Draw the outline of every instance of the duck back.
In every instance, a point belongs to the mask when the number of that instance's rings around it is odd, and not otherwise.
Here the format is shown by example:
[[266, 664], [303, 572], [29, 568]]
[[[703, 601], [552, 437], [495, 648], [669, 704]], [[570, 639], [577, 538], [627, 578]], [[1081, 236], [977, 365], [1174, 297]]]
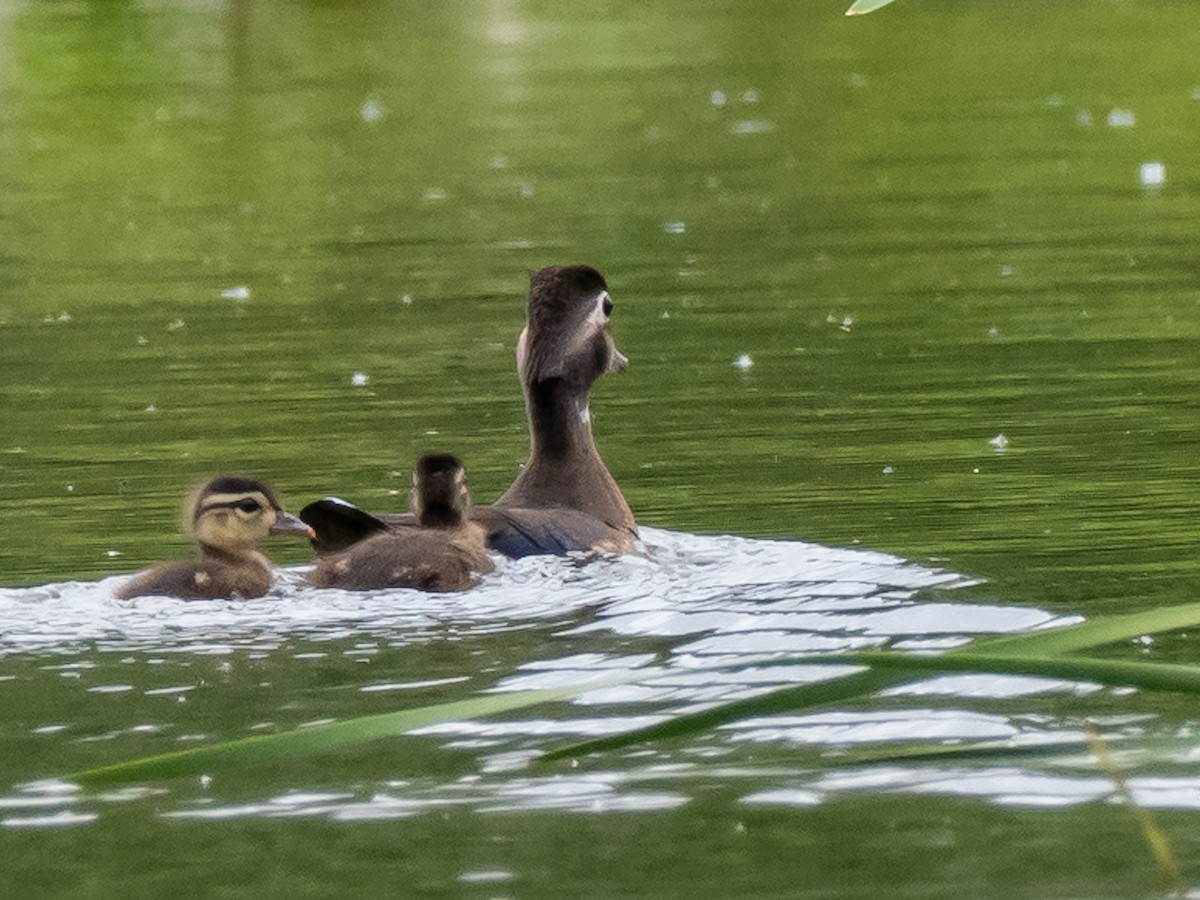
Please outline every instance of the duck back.
[[250, 599], [262, 597], [270, 590], [273, 581], [267, 567], [248, 562], [237, 564], [214, 559], [204, 559], [196, 562], [185, 561], [160, 563], [135, 576], [116, 591], [115, 596], [120, 599], [148, 596], [167, 596], [182, 599], [216, 599], [235, 598]]
[[483, 529], [472, 523], [452, 531], [411, 527], [376, 533], [339, 552], [320, 557], [309, 579], [315, 586], [356, 590], [375, 590], [393, 588], [413, 588], [424, 591], [462, 591], [474, 585], [479, 575], [492, 571], [493, 563], [487, 554]]

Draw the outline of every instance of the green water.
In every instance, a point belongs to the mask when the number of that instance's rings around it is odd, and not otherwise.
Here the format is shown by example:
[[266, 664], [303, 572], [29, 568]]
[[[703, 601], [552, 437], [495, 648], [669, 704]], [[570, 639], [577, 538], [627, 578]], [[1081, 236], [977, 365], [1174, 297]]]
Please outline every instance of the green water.
[[[231, 470], [268, 477], [291, 508], [333, 492], [380, 511], [402, 507], [411, 463], [423, 451], [449, 449], [465, 458], [476, 499], [490, 501], [509, 483], [528, 446], [513, 357], [528, 272], [550, 263], [589, 262], [605, 272], [616, 304], [612, 329], [632, 368], [594, 391], [593, 414], [600, 447], [640, 521], [673, 530], [787, 537], [891, 552], [987, 579], [974, 596], [1088, 615], [1196, 599], [1200, 446], [1200, 293], [1194, 247], [1200, 212], [1200, 70], [1193, 47], [1200, 20], [1195, 3], [906, 1], [860, 20], [842, 18], [844, 3], [592, 3], [9, 2], [0, 8], [0, 586], [13, 587], [113, 575], [186, 550], [175, 525], [183, 492], [198, 477]], [[809, 811], [743, 810], [720, 779], [697, 776], [687, 808], [647, 814], [435, 815], [386, 825], [302, 822], [170, 823], [137, 806], [84, 829], [0, 835], [0, 853], [23, 862], [22, 896], [151, 896], [199, 880], [211, 896], [323, 896], [354, 887], [432, 896], [959, 896], [991, 886], [994, 897], [1151, 895], [1160, 882], [1126, 812], [1100, 805], [1066, 811], [1006, 810], [971, 801], [855, 795]], [[83, 764], [72, 744], [31, 745], [39, 694], [24, 694], [5, 717], [6, 784]], [[353, 673], [262, 663], [310, 719], [329, 714], [326, 691]], [[476, 647], [497, 673], [539, 654], [536, 640]], [[469, 757], [441, 758], [432, 746], [415, 751], [420, 778], [471, 772]], [[113, 711], [93, 697], [56, 702], [98, 728]], [[1164, 816], [1186, 870], [1195, 819]], [[1148, 161], [1165, 165], [1165, 185], [1144, 187], [1138, 171]], [[520, 873], [513, 882], [456, 877], [496, 866]], [[414, 676], [439, 662], [405, 656], [393, 665]], [[354, 780], [362, 758], [320, 764]], [[276, 560], [303, 562], [305, 547], [279, 545]], [[1167, 699], [1154, 705], [1172, 722], [1190, 711]], [[0, 667], [35, 684], [20, 657]], [[128, 696], [121, 717], [152, 719]], [[224, 717], [249, 700], [232, 687]]]

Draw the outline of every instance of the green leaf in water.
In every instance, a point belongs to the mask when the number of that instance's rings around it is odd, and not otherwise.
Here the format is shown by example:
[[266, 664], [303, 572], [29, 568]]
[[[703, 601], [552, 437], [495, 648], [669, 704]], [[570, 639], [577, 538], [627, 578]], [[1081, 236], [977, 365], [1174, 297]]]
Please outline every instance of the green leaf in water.
[[[1200, 625], [1200, 602], [1105, 618], [1060, 628], [988, 639], [932, 657], [889, 652], [788, 657], [774, 662], [828, 663], [836, 660], [842, 663], [859, 662], [879, 668], [836, 680], [780, 689], [757, 697], [714, 706], [641, 729], [572, 744], [550, 751], [543, 759], [573, 758], [591, 753], [622, 748], [645, 741], [692, 735], [752, 715], [801, 711], [857, 697], [912, 680], [922, 671], [928, 673], [969, 670], [984, 671], [989, 657], [1008, 659], [1008, 668], [1000, 670], [1016, 674], [1035, 674], [1066, 679], [1084, 679], [1152, 689], [1184, 690], [1181, 686], [1190, 676], [1177, 672], [1170, 687], [1135, 680], [1130, 669], [1124, 669], [1128, 680], [1106, 681], [1100, 676], [1105, 669], [1089, 669], [1087, 660], [1072, 659], [1064, 654], [1159, 632]], [[1029, 663], [1038, 670], [1020, 669], [1020, 660], [1040, 656], [1040, 662]], [[1110, 673], [1119, 660], [1091, 661], [1107, 665]], [[1150, 680], [1151, 674], [1143, 671], [1140, 676]], [[1129, 666], [1153, 664], [1124, 663]]]
[[803, 657], [804, 662], [815, 665], [857, 663], [872, 667], [841, 679], [786, 688], [687, 714], [637, 730], [576, 743], [549, 752], [542, 758], [550, 760], [621, 748], [647, 741], [687, 736], [736, 720], [785, 712], [795, 712], [870, 693], [927, 676], [955, 672], [984, 672], [1091, 681], [1112, 686], [1130, 686], [1150, 690], [1165, 690], [1200, 693], [1200, 666], [1192, 666], [1071, 657], [1032, 657], [1018, 654], [1009, 656], [956, 652], [932, 655], [879, 651], [866, 651]]
[[[1074, 734], [1066, 737], [1052, 737], [1045, 735], [1028, 735], [1012, 739], [962, 744], [909, 743], [884, 747], [848, 751], [828, 760], [835, 767], [885, 763], [926, 762], [978, 763], [991, 765], [1020, 762], [1023, 766], [1095, 768], [1093, 745], [1097, 737], [1084, 734]], [[1200, 739], [1194, 736], [1162, 735], [1135, 736], [1119, 734], [1106, 734], [1099, 737], [1108, 747], [1111, 755], [1123, 766], [1184, 766], [1194, 772], [1194, 755]]]
[[1144, 635], [1200, 626], [1200, 603], [1190, 603], [1127, 614], [1105, 617], [1061, 628], [991, 638], [953, 651], [953, 655], [992, 654], [1016, 654], [1036, 656], [1053, 656], [1136, 638]]
[[846, 11], [845, 15], [849, 16], [864, 15], [875, 11], [895, 1], [893, 0], [855, 0], [851, 7]]
[[873, 667], [901, 669], [908, 675], [919, 670], [940, 674], [951, 672], [983, 672], [1012, 675], [1029, 675], [1079, 681], [1091, 681], [1110, 686], [1123, 686], [1151, 690], [1200, 693], [1200, 666], [1074, 657], [1042, 657], [973, 653], [915, 654], [886, 651], [864, 651], [820, 657], [817, 661], [859, 662]]
[[[986, 640], [936, 656], [881, 651], [783, 658], [775, 662], [842, 666], [858, 664], [873, 667], [840, 677], [783, 688], [769, 693], [680, 715], [648, 727], [571, 745], [548, 752], [542, 759], [550, 760], [621, 748], [645, 741], [684, 737], [750, 716], [799, 711], [868, 695], [889, 687], [948, 671], [993, 671], [1134, 686], [1146, 689], [1200, 691], [1200, 668], [1108, 660], [1088, 660], [1057, 655], [1153, 633], [1200, 625], [1200, 602], [1093, 621], [1057, 629]], [[444, 704], [358, 718], [274, 735], [256, 736], [109, 765], [66, 776], [73, 781], [96, 783], [175, 777], [209, 772], [223, 766], [239, 766], [304, 756], [399, 734], [432, 724], [463, 720], [575, 697], [596, 688], [648, 677], [644, 671], [558, 689], [492, 694]]]
[[[1088, 767], [1094, 767], [1094, 759], [1087, 736], [1080, 734], [1064, 738], [1045, 739], [1041, 737], [1025, 739], [1011, 739], [964, 744], [909, 743], [887, 747], [848, 751], [828, 760], [832, 766], [854, 766], [885, 763], [922, 762], [974, 762], [993, 765], [1003, 763], [1039, 764], [1043, 766], [1064, 765], [1070, 760], [1084, 758]], [[1121, 744], [1131, 739], [1120, 735], [1106, 735], [1104, 740]]]
[[640, 742], [679, 737], [706, 731], [730, 721], [758, 715], [767, 715], [824, 705], [871, 693], [894, 684], [899, 680], [895, 673], [863, 670], [844, 677], [799, 685], [677, 716], [666, 721], [627, 732], [575, 743], [547, 752], [540, 759], [552, 760], [625, 747]]
[[279, 734], [255, 736], [112, 764], [64, 776], [68, 780], [82, 783], [99, 784], [206, 774], [221, 768], [232, 768], [305, 756], [381, 738], [401, 735], [418, 728], [450, 721], [459, 721], [571, 698], [592, 689], [612, 683], [610, 679], [564, 688], [488, 694], [448, 703], [356, 718], [341, 722], [305, 727]]

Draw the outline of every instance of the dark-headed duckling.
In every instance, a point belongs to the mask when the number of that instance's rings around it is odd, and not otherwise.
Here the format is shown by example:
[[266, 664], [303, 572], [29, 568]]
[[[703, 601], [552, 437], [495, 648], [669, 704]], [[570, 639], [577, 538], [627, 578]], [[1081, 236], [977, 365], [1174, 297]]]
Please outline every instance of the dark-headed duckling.
[[315, 538], [313, 529], [297, 518], [283, 511], [269, 488], [261, 482], [245, 478], [225, 476], [215, 478], [197, 487], [190, 495], [184, 509], [184, 530], [200, 545], [200, 560], [160, 563], [135, 575], [114, 593], [120, 599], [154, 595], [190, 599], [257, 598], [266, 594], [273, 582], [269, 560], [258, 550], [258, 546], [268, 535], [289, 534]]
[[[545, 267], [531, 278], [526, 325], [517, 342], [517, 369], [523, 388], [530, 433], [531, 456], [517, 478], [493, 505], [473, 508], [470, 518], [484, 528], [488, 547], [510, 557], [594, 550], [625, 552], [635, 549], [636, 523], [627, 502], [599, 454], [592, 435], [589, 396], [591, 385], [604, 374], [628, 368], [628, 360], [617, 348], [607, 324], [614, 306], [601, 273], [587, 265]], [[326, 499], [307, 505], [300, 516], [316, 528], [318, 553], [342, 549], [373, 534], [412, 526], [412, 516], [388, 515], [377, 518], [341, 501]]]
[[457, 591], [472, 587], [479, 575], [492, 571], [493, 564], [487, 553], [484, 529], [468, 519], [469, 499], [463, 464], [455, 455], [425, 455], [419, 460], [414, 474], [410, 502], [417, 524], [413, 527], [383, 530], [338, 553], [320, 557], [309, 579], [316, 586], [360, 590], [406, 587], [429, 591]]

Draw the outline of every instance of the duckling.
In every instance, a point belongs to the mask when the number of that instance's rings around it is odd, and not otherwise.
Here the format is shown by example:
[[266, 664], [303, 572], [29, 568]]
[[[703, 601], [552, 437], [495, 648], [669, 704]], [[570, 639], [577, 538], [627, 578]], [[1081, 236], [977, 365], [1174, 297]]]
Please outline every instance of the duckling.
[[[470, 519], [484, 528], [488, 547], [512, 558], [590, 550], [629, 552], [636, 546], [637, 532], [634, 515], [596, 448], [592, 433], [589, 399], [591, 385], [603, 374], [627, 370], [630, 361], [619, 351], [607, 325], [614, 306], [602, 274], [588, 265], [545, 267], [531, 277], [526, 324], [517, 342], [517, 371], [523, 387], [530, 437], [530, 458], [515, 480], [493, 505], [472, 508]], [[372, 516], [343, 501], [327, 498], [307, 505], [299, 515], [321, 535], [315, 545], [319, 553], [344, 548], [375, 533], [413, 526], [411, 515]]]
[[447, 454], [433, 454], [420, 457], [414, 472], [410, 503], [416, 526], [382, 530], [338, 553], [320, 557], [309, 579], [316, 586], [360, 590], [407, 587], [428, 591], [462, 591], [476, 583], [478, 575], [490, 572], [494, 567], [487, 553], [484, 528], [468, 520], [469, 497], [463, 464], [457, 457]]
[[152, 595], [187, 599], [256, 598], [265, 595], [273, 583], [269, 560], [256, 548], [267, 535], [292, 534], [314, 539], [316, 535], [312, 528], [294, 516], [283, 511], [268, 486], [257, 480], [222, 475], [200, 485], [190, 493], [184, 509], [184, 530], [200, 545], [200, 560], [159, 563], [135, 575], [114, 593], [120, 599]]

